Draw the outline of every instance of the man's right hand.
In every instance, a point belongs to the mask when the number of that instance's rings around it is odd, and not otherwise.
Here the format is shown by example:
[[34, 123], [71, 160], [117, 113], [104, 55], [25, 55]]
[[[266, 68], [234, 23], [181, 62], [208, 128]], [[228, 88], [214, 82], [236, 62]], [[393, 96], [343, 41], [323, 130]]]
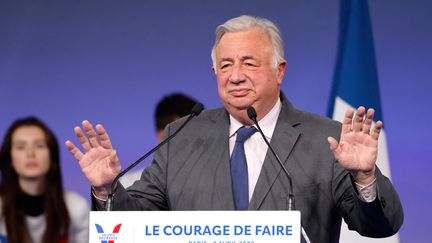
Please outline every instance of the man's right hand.
[[73, 129], [84, 151], [84, 153], [69, 140], [65, 142], [66, 146], [71, 153], [79, 162], [82, 171], [92, 186], [97, 198], [106, 199], [112, 183], [114, 179], [119, 173], [121, 170], [121, 165], [117, 156], [116, 152], [113, 148], [109, 137], [103, 126], [99, 124], [95, 126], [96, 132], [92, 125], [88, 120], [83, 120], [82, 125], [85, 132], [78, 126]]

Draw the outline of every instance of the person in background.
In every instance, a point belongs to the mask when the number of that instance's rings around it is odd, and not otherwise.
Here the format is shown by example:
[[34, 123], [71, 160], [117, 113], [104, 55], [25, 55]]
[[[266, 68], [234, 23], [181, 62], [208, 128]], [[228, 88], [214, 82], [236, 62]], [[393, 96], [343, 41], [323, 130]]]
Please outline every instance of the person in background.
[[88, 243], [88, 219], [89, 207], [87, 201], [76, 193], [64, 190], [62, 186], [62, 179], [60, 167], [60, 159], [58, 142], [54, 134], [42, 121], [34, 117], [28, 117], [14, 121], [7, 131], [0, 150], [0, 168], [1, 172], [0, 195], [0, 243]]
[[192, 98], [181, 93], [172, 93], [172, 94], [165, 96], [161, 99], [157, 105], [154, 116], [155, 118], [155, 124], [157, 133], [157, 137], [160, 143], [164, 137], [164, 129], [169, 123], [173, 122], [182, 117], [190, 114], [193, 107], [198, 102]]
[[[197, 102], [196, 100], [180, 92], [176, 92], [165, 96], [159, 101], [156, 107], [154, 114], [156, 133], [157, 138], [160, 143], [164, 137], [164, 130], [167, 125], [173, 122], [182, 117], [190, 114], [193, 107]], [[123, 186], [127, 187], [133, 184], [137, 180], [139, 180], [142, 173], [142, 169], [136, 169], [125, 174], [125, 175], [119, 179]]]

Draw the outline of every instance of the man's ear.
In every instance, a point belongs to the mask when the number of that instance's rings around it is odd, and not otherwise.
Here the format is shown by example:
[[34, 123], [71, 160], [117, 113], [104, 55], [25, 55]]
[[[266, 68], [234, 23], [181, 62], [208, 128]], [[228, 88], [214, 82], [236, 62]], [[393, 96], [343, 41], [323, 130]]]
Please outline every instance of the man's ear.
[[283, 77], [287, 67], [287, 61], [283, 60], [281, 61], [280, 61], [277, 68], [278, 72], [277, 77], [278, 75], [278, 84], [281, 84], [283, 79]]
[[211, 68], [214, 74], [216, 75], [216, 70], [214, 66], [211, 67]]

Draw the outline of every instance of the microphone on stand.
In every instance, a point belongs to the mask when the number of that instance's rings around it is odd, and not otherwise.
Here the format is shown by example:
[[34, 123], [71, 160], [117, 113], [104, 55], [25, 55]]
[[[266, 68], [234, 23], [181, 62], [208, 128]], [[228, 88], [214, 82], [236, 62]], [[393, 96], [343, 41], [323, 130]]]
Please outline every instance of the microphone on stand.
[[[271, 151], [274, 156], [286, 175], [288, 179], [289, 183], [289, 187], [288, 204], [288, 211], [292, 211], [295, 210], [295, 199], [293, 193], [293, 187], [292, 178], [290, 174], [268, 141], [258, 123], [256, 110], [251, 106], [247, 108], [247, 113], [249, 118], [253, 121], [268, 147]], [[301, 225], [301, 234], [304, 238], [307, 243], [311, 243], [309, 238], [306, 233], [303, 227]]]
[[192, 107], [191, 113], [187, 118], [175, 132], [166, 138], [156, 146], [136, 161], [118, 174], [114, 179], [111, 185], [108, 196], [106, 207], [106, 211], [112, 211], [113, 203], [113, 193], [119, 179], [130, 170], [133, 168], [150, 155], [152, 154], [169, 141], [177, 135], [186, 125], [191, 120], [196, 116], [198, 116], [204, 108], [204, 106], [200, 103], [196, 103], [193, 108]]
[[288, 207], [289, 212], [290, 211], [295, 210], [295, 199], [293, 193], [292, 178], [290, 174], [283, 164], [278, 156], [268, 141], [258, 123], [257, 118], [257, 114], [254, 108], [252, 106], [247, 108], [247, 112], [248, 116], [255, 124], [263, 138], [268, 147], [271, 151], [274, 156], [286, 175], [288, 179], [289, 183]]

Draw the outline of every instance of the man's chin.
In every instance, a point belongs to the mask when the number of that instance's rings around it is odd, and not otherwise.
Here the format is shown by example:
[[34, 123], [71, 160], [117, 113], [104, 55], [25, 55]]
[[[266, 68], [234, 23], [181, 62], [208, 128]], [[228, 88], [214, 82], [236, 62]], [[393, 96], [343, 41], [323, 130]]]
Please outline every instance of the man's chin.
[[246, 110], [248, 107], [253, 106], [254, 102], [250, 100], [236, 100], [233, 102], [229, 102], [229, 106], [237, 110]]

